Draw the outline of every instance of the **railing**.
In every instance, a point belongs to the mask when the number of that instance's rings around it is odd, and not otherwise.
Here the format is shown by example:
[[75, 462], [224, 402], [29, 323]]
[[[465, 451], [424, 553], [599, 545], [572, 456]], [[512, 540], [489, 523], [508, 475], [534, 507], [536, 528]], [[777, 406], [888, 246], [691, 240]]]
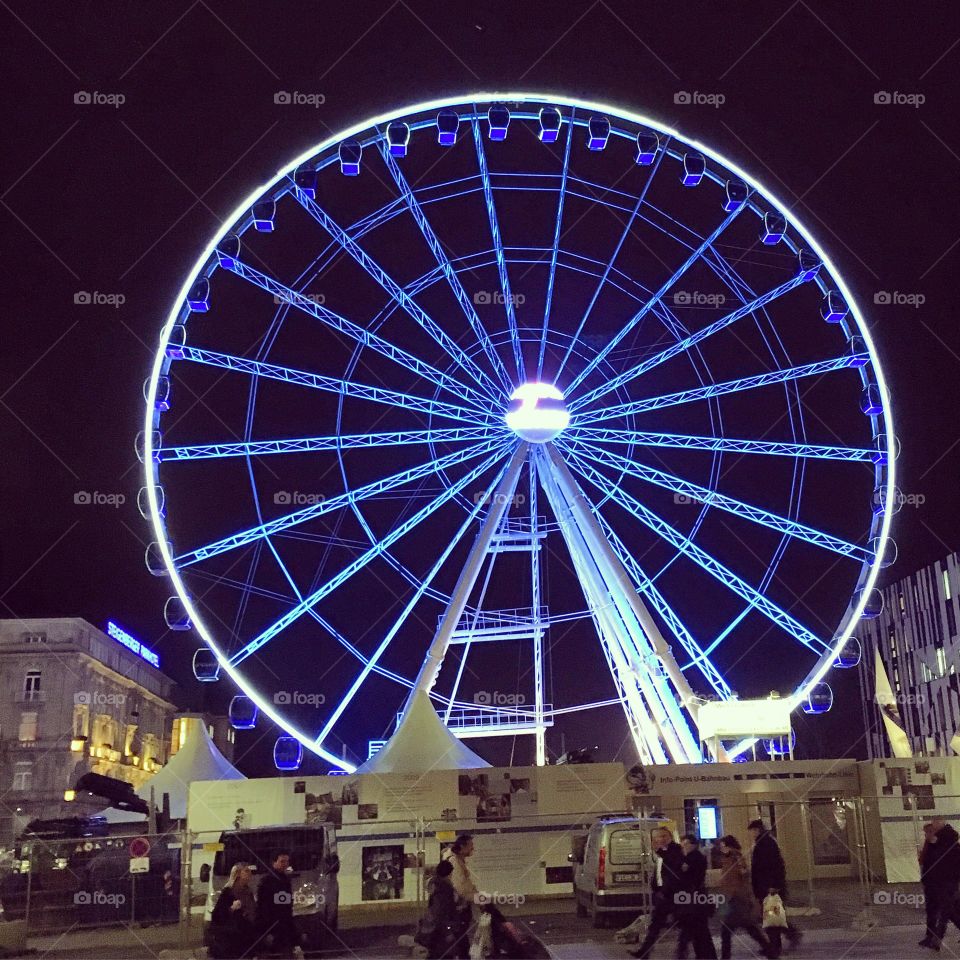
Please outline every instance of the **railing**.
[[[505, 707], [484, 707], [479, 705], [475, 708], [467, 707], [456, 707], [451, 710], [447, 725], [453, 731], [464, 730], [487, 729], [499, 727], [528, 727], [532, 728], [536, 726], [536, 716], [532, 709], [517, 706]], [[552, 704], [544, 704], [543, 710], [545, 715], [542, 719], [543, 726], [552, 726]]]
[[[531, 628], [534, 623], [534, 607], [484, 611], [486, 610], [465, 609], [456, 628], [458, 633], [474, 630], [480, 630], [522, 628]], [[539, 619], [542, 624], [549, 619], [549, 608], [542, 604], [539, 609]], [[438, 628], [443, 619], [441, 615], [438, 619]]]

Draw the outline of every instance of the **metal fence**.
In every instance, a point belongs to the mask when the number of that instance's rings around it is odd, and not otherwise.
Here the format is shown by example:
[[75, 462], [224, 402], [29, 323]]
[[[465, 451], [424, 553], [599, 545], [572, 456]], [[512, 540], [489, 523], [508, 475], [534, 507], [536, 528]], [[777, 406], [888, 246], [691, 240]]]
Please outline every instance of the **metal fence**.
[[[889, 797], [845, 798], [822, 797], [795, 801], [770, 800], [767, 793], [759, 801], [731, 803], [706, 799], [664, 799], [661, 809], [639, 805], [632, 811], [608, 811], [623, 816], [664, 815], [678, 832], [700, 835], [711, 867], [719, 867], [719, 835], [737, 835], [749, 860], [750, 840], [746, 824], [760, 817], [775, 835], [787, 865], [789, 902], [832, 910], [831, 900], [843, 896], [845, 910], [899, 906], [919, 910], [922, 904], [915, 859], [923, 840], [923, 825], [935, 815], [923, 799], [903, 797], [903, 810], [892, 815]], [[176, 936], [185, 944], [197, 935], [197, 914], [206, 897], [209, 884], [200, 880], [200, 865], [212, 863], [221, 840], [219, 832], [201, 835], [184, 831], [143, 837], [119, 836], [21, 840], [0, 849], [0, 899], [6, 920], [25, 920], [30, 934], [113, 925], [181, 924]], [[452, 821], [448, 810], [434, 816], [340, 825], [341, 895], [353, 885], [353, 903], [394, 899], [420, 909], [426, 900], [429, 880], [441, 850], [458, 830], [473, 833], [477, 849], [474, 872], [483, 889], [513, 892], [521, 902], [555, 895], [559, 912], [571, 910], [574, 864], [569, 858], [598, 815], [595, 811], [561, 816], [516, 816], [488, 823]], [[365, 875], [373, 860], [364, 851], [379, 847], [383, 879], [371, 880]], [[904, 871], [901, 885], [891, 887], [885, 880], [893, 857]], [[938, 809], [960, 809], [960, 798], [937, 798]], [[505, 850], [514, 851], [507, 881]], [[263, 861], [263, 853], [251, 850], [251, 859]]]

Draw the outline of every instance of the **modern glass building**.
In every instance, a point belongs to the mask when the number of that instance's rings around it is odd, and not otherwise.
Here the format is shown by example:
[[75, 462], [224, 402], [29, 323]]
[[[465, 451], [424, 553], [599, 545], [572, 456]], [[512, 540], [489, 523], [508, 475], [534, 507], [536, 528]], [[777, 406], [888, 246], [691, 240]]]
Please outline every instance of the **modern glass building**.
[[867, 721], [868, 750], [870, 758], [890, 756], [891, 752], [876, 696], [875, 651], [879, 651], [902, 722], [915, 755], [954, 755], [960, 746], [960, 637], [957, 630], [960, 610], [960, 554], [952, 554], [883, 589], [883, 609], [876, 618], [862, 621], [857, 631], [864, 650], [860, 676]]

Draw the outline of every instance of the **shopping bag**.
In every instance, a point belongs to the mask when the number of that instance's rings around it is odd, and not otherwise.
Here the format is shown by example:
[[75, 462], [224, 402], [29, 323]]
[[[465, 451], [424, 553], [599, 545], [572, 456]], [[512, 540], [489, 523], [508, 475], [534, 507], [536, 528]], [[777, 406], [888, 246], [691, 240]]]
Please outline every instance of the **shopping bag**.
[[763, 900], [763, 919], [762, 923], [764, 928], [786, 928], [788, 925], [785, 908], [782, 899], [779, 894], [770, 894]]

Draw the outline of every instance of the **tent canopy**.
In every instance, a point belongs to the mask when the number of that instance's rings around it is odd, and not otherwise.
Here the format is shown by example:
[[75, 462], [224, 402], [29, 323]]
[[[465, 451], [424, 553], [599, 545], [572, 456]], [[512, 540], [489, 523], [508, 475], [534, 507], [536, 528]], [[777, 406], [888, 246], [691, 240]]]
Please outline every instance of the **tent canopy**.
[[[157, 809], [162, 808], [164, 793], [169, 795], [170, 816], [174, 819], [185, 819], [187, 814], [187, 798], [190, 782], [202, 780], [232, 780], [247, 779], [221, 753], [211, 739], [202, 717], [182, 717], [188, 724], [187, 734], [183, 745], [164, 767], [141, 786], [137, 791], [138, 796], [149, 802], [152, 788]], [[109, 823], [140, 822], [145, 819], [144, 814], [109, 808], [102, 813]]]
[[398, 728], [382, 749], [358, 768], [357, 773], [420, 773], [432, 770], [467, 769], [491, 766], [451, 733], [442, 722], [426, 693], [421, 691], [415, 695]]

